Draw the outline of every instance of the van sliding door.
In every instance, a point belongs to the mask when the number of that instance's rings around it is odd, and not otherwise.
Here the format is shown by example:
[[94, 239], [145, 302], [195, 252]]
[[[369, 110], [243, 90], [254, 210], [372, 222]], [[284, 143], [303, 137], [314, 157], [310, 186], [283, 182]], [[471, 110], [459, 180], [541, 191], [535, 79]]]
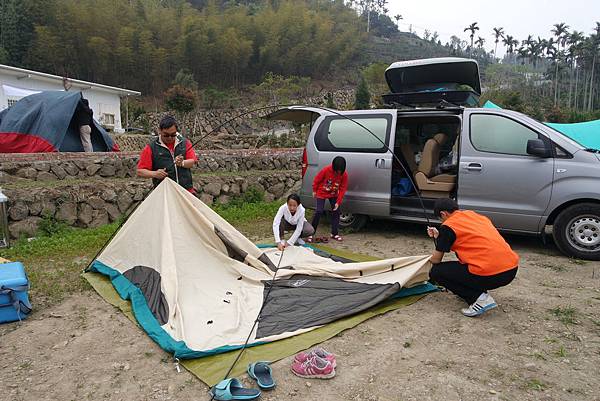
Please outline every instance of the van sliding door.
[[390, 211], [390, 187], [393, 157], [388, 148], [393, 148], [394, 132], [396, 121], [396, 111], [375, 110], [352, 113], [346, 113], [342, 116], [338, 115], [325, 117], [314, 136], [314, 144], [318, 157], [319, 170], [332, 162], [334, 157], [341, 156], [346, 159], [349, 179], [348, 187], [342, 207], [342, 212], [361, 214], [372, 216], [388, 216]]

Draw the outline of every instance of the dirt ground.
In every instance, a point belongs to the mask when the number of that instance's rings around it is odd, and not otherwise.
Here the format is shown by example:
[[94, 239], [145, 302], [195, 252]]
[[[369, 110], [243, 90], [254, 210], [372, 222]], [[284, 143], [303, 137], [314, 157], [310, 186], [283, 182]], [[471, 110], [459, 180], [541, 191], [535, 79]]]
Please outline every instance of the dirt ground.
[[[508, 241], [521, 256], [521, 268], [513, 285], [492, 292], [500, 307], [479, 318], [467, 318], [460, 315], [461, 300], [447, 292], [434, 293], [413, 305], [372, 319], [322, 344], [328, 350], [338, 355], [337, 377], [329, 381], [303, 380], [290, 373], [291, 356], [273, 365], [277, 388], [261, 397], [269, 400], [600, 400], [600, 263], [571, 260], [559, 254], [553, 246], [544, 247], [538, 239], [509, 236]], [[73, 296], [56, 306], [36, 311], [25, 323], [0, 325], [0, 400], [209, 400], [206, 386], [186, 371], [177, 372], [171, 358], [120, 312], [90, 291]], [[344, 242], [335, 246], [383, 257], [429, 253], [432, 244], [420, 226], [374, 222], [361, 232], [346, 235]]]

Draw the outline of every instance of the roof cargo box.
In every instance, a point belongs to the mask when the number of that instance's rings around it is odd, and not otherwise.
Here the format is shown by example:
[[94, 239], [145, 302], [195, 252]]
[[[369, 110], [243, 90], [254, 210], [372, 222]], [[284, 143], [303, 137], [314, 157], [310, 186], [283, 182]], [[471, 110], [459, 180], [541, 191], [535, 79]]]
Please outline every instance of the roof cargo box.
[[386, 104], [400, 104], [417, 106], [428, 104], [434, 104], [445, 101], [462, 106], [478, 106], [481, 88], [478, 64], [475, 60], [448, 57], [450, 58], [437, 58], [397, 62], [390, 65], [385, 72], [385, 77], [391, 92], [383, 97]]

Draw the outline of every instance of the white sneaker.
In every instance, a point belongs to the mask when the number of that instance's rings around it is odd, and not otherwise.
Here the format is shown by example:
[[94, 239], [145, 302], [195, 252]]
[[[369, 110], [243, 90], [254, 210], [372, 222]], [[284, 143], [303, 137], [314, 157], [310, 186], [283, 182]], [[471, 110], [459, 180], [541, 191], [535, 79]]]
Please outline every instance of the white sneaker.
[[474, 303], [467, 308], [462, 309], [462, 314], [468, 317], [475, 317], [481, 315], [487, 311], [497, 307], [496, 303], [492, 296], [484, 292]]
[[303, 239], [299, 238], [298, 238], [296, 242], [296, 245], [303, 246], [301, 245], [305, 245], [305, 241]]

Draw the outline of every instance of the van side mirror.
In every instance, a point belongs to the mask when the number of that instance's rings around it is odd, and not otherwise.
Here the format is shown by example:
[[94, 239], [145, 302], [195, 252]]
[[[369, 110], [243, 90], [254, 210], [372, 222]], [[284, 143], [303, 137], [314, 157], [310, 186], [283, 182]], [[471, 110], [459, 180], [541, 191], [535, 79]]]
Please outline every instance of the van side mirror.
[[527, 146], [526, 150], [527, 154], [543, 158], [548, 158], [552, 157], [551, 149], [546, 142], [541, 139], [531, 139], [527, 141]]

